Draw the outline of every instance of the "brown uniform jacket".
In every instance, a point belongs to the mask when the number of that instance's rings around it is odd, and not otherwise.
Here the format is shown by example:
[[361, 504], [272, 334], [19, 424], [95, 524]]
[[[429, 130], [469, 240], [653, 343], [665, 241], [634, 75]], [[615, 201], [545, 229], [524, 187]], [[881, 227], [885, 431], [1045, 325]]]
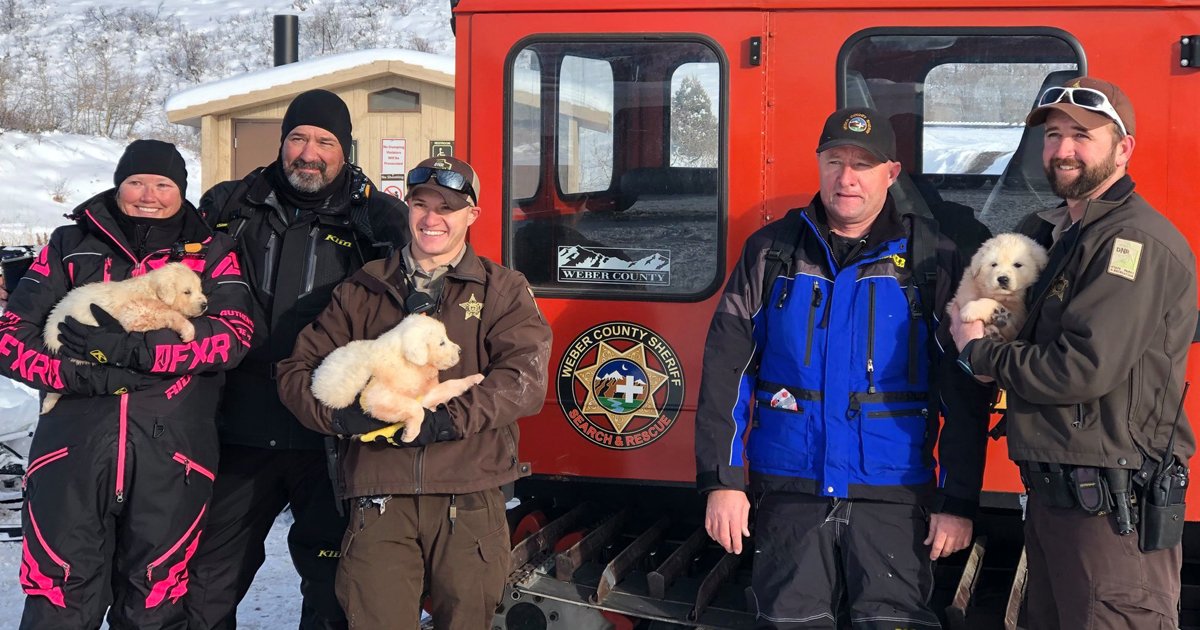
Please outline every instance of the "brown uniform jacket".
[[[529, 472], [518, 462], [518, 419], [540, 411], [546, 395], [551, 329], [537, 308], [524, 275], [477, 256], [469, 246], [463, 260], [448, 272], [435, 317], [446, 325], [449, 338], [463, 348], [459, 364], [441, 374], [442, 380], [482, 373], [486, 379], [446, 405], [460, 439], [418, 447], [400, 448], [345, 439], [340, 445], [345, 497], [409, 494], [467, 493], [501, 486]], [[282, 399], [304, 426], [331, 435], [331, 409], [316, 401], [310, 390], [312, 372], [326, 355], [352, 340], [373, 339], [396, 325], [405, 315], [403, 304], [408, 291], [404, 280], [399, 251], [386, 260], [372, 261], [335, 289], [331, 305], [298, 337], [292, 357], [277, 364]]]
[[[1133, 182], [1126, 177], [1116, 183], [1104, 197], [1090, 202], [1075, 229], [1082, 229], [1077, 238], [1060, 237], [1054, 247], [1068, 247], [1057, 256], [1053, 250], [1037, 295], [1030, 296], [1029, 318], [1015, 342], [999, 343], [984, 339], [971, 344], [970, 363], [975, 374], [995, 377], [1008, 394], [1007, 433], [1011, 460], [1131, 469], [1141, 467], [1145, 455], [1157, 461], [1166, 449], [1185, 377], [1187, 355], [1197, 322], [1197, 287], [1194, 256], [1186, 240], [1170, 222], [1133, 191]], [[1065, 217], [1065, 207], [1042, 213], [1024, 225], [1045, 238]], [[1175, 453], [1184, 460], [1196, 450], [1193, 433], [1186, 417], [1180, 417]]]

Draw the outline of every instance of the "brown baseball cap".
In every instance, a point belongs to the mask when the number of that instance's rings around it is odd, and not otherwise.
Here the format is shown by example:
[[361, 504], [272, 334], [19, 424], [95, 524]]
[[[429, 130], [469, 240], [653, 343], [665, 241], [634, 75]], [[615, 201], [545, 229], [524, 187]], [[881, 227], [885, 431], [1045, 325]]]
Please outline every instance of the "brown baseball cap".
[[421, 162], [408, 172], [407, 177], [408, 190], [405, 200], [409, 199], [418, 189], [427, 188], [438, 192], [452, 209], [456, 210], [476, 205], [480, 188], [479, 180], [473, 168], [466, 162], [457, 158], [447, 156], [429, 158]]
[[[1115, 121], [1112, 115], [1096, 107], [1079, 105], [1081, 97], [1074, 94], [1069, 95], [1060, 92], [1054, 87], [1047, 90], [1052, 99], [1057, 94], [1055, 101], [1036, 108], [1027, 117], [1026, 126], [1034, 126], [1043, 124], [1051, 110], [1061, 111], [1088, 130], [1099, 128]], [[1103, 94], [1111, 108], [1120, 119], [1128, 135], [1135, 135], [1135, 117], [1133, 105], [1123, 91], [1113, 83], [1092, 77], [1081, 77], [1067, 81], [1061, 88], [1086, 88]]]

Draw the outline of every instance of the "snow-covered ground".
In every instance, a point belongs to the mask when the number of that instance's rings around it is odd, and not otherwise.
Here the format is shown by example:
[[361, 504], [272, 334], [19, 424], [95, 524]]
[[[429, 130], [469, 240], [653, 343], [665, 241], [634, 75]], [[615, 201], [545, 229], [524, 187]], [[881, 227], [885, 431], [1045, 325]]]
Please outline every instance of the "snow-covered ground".
[[[0, 92], [0, 111], [23, 96], [60, 90], [22, 91], [36, 69], [54, 81], [77, 72], [78, 54], [90, 42], [103, 41], [130, 70], [156, 79], [149, 116], [133, 130], [132, 137], [196, 138], [193, 131], [166, 124], [164, 102], [170, 94], [271, 65], [271, 15], [280, 14], [300, 15], [301, 60], [317, 57], [320, 31], [331, 53], [363, 48], [411, 48], [452, 57], [455, 43], [449, 27], [448, 0], [10, 0], [0, 13], [0, 61], [15, 60], [15, 65], [0, 64], [0, 74], [9, 69], [17, 74]], [[87, 198], [112, 186], [112, 172], [128, 140], [58, 132], [26, 133], [0, 128], [0, 244], [29, 244], [66, 222], [62, 216]], [[286, 531], [291, 515], [281, 515], [267, 541], [267, 561], [239, 610], [239, 627], [255, 630], [296, 628], [299, 617], [298, 579], [286, 549]], [[28, 432], [36, 420], [37, 400], [32, 391], [0, 377], [0, 440], [20, 452], [28, 448]], [[17, 580], [21, 555], [20, 542], [0, 542], [0, 630], [16, 628], [24, 600]], [[199, 37], [198, 57], [206, 62], [190, 79], [170, 72], [180, 67], [169, 58], [189, 42], [188, 36]], [[189, 174], [188, 198], [195, 203], [202, 194], [198, 156], [184, 148]], [[4, 485], [0, 474], [0, 530], [20, 519], [2, 506], [20, 489]], [[0, 447], [0, 469], [15, 458]]]
[[[55, 227], [67, 223], [64, 215], [89, 198], [113, 186], [112, 174], [127, 142], [101, 137], [59, 133], [29, 134], [12, 131], [0, 132], [0, 199], [4, 200], [5, 208], [0, 216], [0, 244], [33, 244], [37, 235], [48, 235]], [[187, 197], [195, 204], [201, 195], [200, 164], [198, 155], [186, 149], [180, 149], [187, 162], [188, 176]]]

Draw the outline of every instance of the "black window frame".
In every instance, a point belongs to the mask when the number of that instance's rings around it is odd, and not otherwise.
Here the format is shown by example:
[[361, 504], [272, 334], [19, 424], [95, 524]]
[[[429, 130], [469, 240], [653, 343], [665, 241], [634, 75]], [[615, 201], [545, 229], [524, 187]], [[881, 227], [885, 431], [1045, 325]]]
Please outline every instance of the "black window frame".
[[[503, 264], [516, 269], [513, 262], [514, 228], [512, 218], [517, 199], [512, 198], [510, 173], [512, 172], [513, 72], [517, 56], [537, 44], [610, 44], [685, 43], [702, 45], [713, 53], [719, 66], [719, 83], [721, 91], [718, 107], [718, 155], [716, 201], [716, 266], [711, 281], [703, 287], [690, 293], [668, 294], [655, 293], [652, 286], [641, 290], [623, 290], [594, 285], [586, 287], [534, 286], [538, 298], [551, 298], [668, 303], [699, 302], [709, 299], [723, 287], [727, 271], [726, 265], [729, 212], [728, 186], [729, 168], [729, 89], [731, 62], [726, 50], [713, 37], [700, 33], [630, 33], [608, 34], [584, 33], [547, 33], [527, 36], [514, 43], [504, 61], [502, 131], [503, 155], [502, 180], [503, 210], [501, 226]], [[601, 191], [567, 194], [563, 192], [559, 181], [557, 163], [558, 150], [556, 145], [553, 152], [556, 160], [554, 180], [555, 194], [564, 201], [577, 201]], [[669, 147], [670, 119], [669, 114], [662, 130], [664, 148]], [[532, 195], [521, 199], [535, 198], [543, 194], [544, 178], [539, 177]], [[539, 58], [541, 73], [546, 71], [545, 62]], [[558, 73], [561, 67], [557, 66], [552, 71]]]

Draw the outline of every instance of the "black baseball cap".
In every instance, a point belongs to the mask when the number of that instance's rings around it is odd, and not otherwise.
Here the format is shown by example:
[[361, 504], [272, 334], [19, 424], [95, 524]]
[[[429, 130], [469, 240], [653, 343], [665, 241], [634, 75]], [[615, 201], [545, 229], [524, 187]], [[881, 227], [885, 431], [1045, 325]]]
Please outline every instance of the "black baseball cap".
[[820, 153], [839, 146], [856, 146], [869, 152], [881, 161], [898, 161], [896, 156], [897, 152], [894, 132], [889, 119], [873, 109], [862, 107], [851, 107], [837, 110], [826, 119], [816, 151]]

